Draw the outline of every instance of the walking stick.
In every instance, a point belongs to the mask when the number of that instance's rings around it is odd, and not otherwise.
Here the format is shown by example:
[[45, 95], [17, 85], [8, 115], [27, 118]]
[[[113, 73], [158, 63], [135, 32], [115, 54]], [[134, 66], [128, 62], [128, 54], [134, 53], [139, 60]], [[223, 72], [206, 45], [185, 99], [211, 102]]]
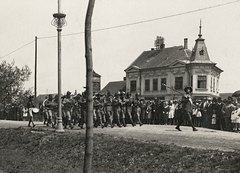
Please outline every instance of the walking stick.
[[169, 86], [163, 83], [161, 84], [164, 86], [165, 86], [170, 89], [184, 96], [184, 94]]

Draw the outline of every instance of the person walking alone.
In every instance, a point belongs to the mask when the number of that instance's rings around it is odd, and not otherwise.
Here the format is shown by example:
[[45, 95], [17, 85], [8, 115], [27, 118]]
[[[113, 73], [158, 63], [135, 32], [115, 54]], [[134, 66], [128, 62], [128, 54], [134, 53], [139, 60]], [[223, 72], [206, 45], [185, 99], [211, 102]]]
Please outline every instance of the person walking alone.
[[192, 104], [193, 106], [192, 100], [190, 94], [192, 92], [192, 88], [190, 87], [185, 87], [184, 91], [187, 93], [183, 96], [182, 101], [182, 105], [183, 117], [182, 117], [180, 117], [180, 119], [176, 127], [177, 130], [180, 131], [181, 131], [180, 127], [183, 122], [183, 118], [184, 117], [188, 117], [187, 118], [189, 121], [192, 127], [193, 131], [198, 131], [194, 126], [192, 120], [191, 113], [192, 115]]

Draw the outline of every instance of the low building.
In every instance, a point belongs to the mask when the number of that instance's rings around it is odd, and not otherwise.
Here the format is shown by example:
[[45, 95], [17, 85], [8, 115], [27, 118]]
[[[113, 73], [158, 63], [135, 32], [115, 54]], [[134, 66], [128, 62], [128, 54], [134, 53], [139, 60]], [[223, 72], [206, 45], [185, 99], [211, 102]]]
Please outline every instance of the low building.
[[122, 81], [116, 81], [110, 82], [102, 89], [100, 93], [105, 94], [107, 93], [108, 90], [111, 94], [114, 94], [118, 92], [119, 91], [126, 91], [126, 81], [124, 80]]
[[131, 64], [128, 68], [125, 69], [126, 75], [126, 92], [130, 92], [132, 94], [139, 93], [142, 98], [149, 99], [157, 97], [162, 100], [177, 99], [181, 98], [186, 86], [191, 86], [193, 90], [192, 96], [196, 98], [209, 97], [207, 96], [215, 97], [219, 97], [219, 86], [220, 74], [224, 71], [215, 65], [217, 64], [211, 61], [205, 43], [205, 39], [202, 38], [201, 29], [201, 24], [200, 26], [200, 30], [194, 46], [193, 50], [188, 50], [188, 39], [184, 38], [184, 45], [165, 48], [164, 39], [161, 37], [157, 37], [155, 44], [156, 48], [151, 50], [142, 52]]

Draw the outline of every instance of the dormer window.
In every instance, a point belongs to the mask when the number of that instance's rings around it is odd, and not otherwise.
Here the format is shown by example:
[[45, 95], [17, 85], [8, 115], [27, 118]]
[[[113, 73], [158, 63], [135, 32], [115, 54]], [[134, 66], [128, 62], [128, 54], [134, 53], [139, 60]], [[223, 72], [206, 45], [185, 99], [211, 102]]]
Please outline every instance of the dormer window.
[[200, 55], [204, 55], [204, 51], [202, 47], [202, 51], [201, 49], [199, 52]]

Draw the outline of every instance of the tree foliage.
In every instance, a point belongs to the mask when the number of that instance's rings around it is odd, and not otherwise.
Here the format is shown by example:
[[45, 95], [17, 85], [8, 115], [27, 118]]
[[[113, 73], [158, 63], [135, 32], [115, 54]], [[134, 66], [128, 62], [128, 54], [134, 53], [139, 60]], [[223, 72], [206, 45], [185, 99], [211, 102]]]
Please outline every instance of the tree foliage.
[[24, 105], [28, 96], [32, 94], [30, 90], [25, 90], [24, 86], [24, 82], [28, 81], [31, 74], [31, 71], [27, 65], [21, 68], [15, 66], [15, 62], [8, 63], [4, 60], [0, 65], [0, 110], [5, 110], [13, 106], [19, 106]]

